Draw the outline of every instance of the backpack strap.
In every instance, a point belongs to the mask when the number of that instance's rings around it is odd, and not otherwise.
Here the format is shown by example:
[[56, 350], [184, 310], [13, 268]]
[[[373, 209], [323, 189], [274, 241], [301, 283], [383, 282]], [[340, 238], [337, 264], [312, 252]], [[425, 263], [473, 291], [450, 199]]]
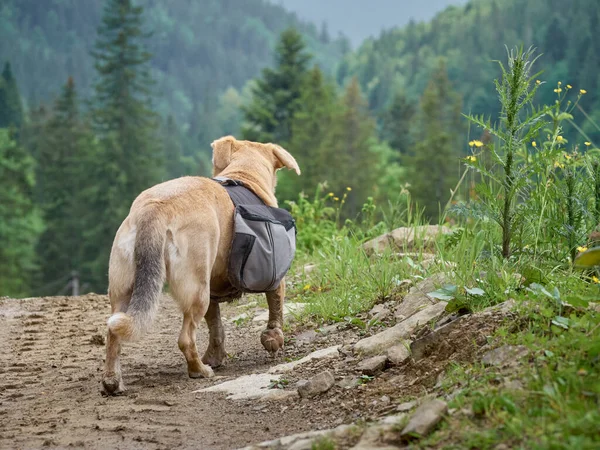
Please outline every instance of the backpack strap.
[[224, 177], [215, 177], [211, 179], [222, 185], [227, 191], [232, 201], [236, 207], [239, 205], [264, 205], [266, 204], [240, 180], [235, 180]]

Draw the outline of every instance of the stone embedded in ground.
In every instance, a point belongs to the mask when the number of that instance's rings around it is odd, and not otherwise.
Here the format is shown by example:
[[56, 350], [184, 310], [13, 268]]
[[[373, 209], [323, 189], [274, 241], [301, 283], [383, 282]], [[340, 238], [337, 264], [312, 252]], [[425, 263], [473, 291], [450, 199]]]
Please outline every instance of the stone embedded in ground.
[[353, 387], [358, 386], [360, 383], [360, 379], [354, 376], [350, 375], [346, 376], [336, 383], [338, 387], [342, 388], [343, 389], [349, 389]]
[[[397, 442], [397, 434], [394, 430], [396, 422], [394, 424], [386, 423], [383, 421], [375, 425], [371, 426], [364, 431], [359, 441], [351, 450], [396, 450], [398, 447], [392, 444]], [[402, 420], [395, 417], [393, 418], [396, 420]]]
[[317, 339], [318, 335], [319, 336], [317, 332], [313, 330], [307, 330], [299, 334], [294, 337], [296, 343], [302, 344], [305, 343], [309, 343]]
[[255, 374], [247, 375], [206, 388], [193, 391], [193, 393], [224, 392], [227, 394], [227, 399], [234, 400], [238, 400], [258, 398], [266, 398], [279, 400], [285, 397], [295, 396], [294, 391], [283, 391], [290, 393], [282, 394], [282, 390], [278, 389], [268, 389], [273, 382], [279, 381], [282, 376], [265, 373], [261, 374]]
[[388, 317], [391, 313], [389, 309], [384, 305], [382, 304], [377, 304], [368, 313], [370, 318], [377, 320], [383, 320]]
[[396, 414], [398, 415], [393, 415], [387, 416], [381, 419], [378, 423], [382, 425], [392, 425], [396, 426], [402, 422], [405, 418], [407, 414]]
[[403, 363], [410, 358], [411, 354], [410, 349], [410, 340], [402, 343], [395, 345], [391, 347], [387, 350], [387, 356], [389, 361], [391, 365], [399, 365]]
[[405, 412], [409, 411], [415, 407], [418, 403], [415, 399], [415, 401], [406, 402], [401, 404], [396, 407], [396, 410], [399, 412]]
[[[285, 303], [283, 309], [284, 314], [284, 318], [288, 319], [293, 318], [295, 314], [298, 314], [302, 312], [307, 305], [304, 303]], [[268, 322], [269, 316], [269, 312], [266, 310], [260, 313], [253, 318], [253, 322]]]
[[271, 373], [285, 373], [289, 372], [293, 370], [297, 367], [308, 362], [319, 359], [331, 359], [339, 357], [339, 351], [340, 345], [333, 346], [313, 352], [298, 360], [287, 363], [281, 364], [270, 368], [268, 372]]
[[272, 440], [259, 443], [245, 447], [239, 450], [277, 449], [297, 450], [304, 449], [310, 450], [314, 446], [323, 438], [328, 438], [334, 441], [339, 438], [342, 438], [355, 431], [356, 427], [352, 425], [341, 425], [332, 429], [320, 430], [305, 432], [287, 436]]
[[439, 301], [426, 295], [436, 290], [445, 283], [445, 278], [443, 274], [437, 274], [421, 281], [410, 289], [401, 302], [395, 309], [394, 314], [398, 321], [402, 321], [426, 307]]
[[452, 232], [448, 227], [435, 225], [428, 226], [406, 227], [401, 227], [371, 240], [363, 244], [362, 247], [367, 254], [382, 253], [388, 248], [395, 252], [411, 251], [417, 249], [432, 249], [435, 245], [435, 240], [441, 235], [449, 234]]
[[310, 273], [314, 271], [317, 266], [316, 264], [306, 264], [305, 266], [304, 264], [302, 271], [305, 275], [309, 275]]
[[447, 339], [450, 333], [462, 324], [465, 320], [466, 316], [462, 316], [457, 319], [438, 328], [433, 330], [428, 334], [412, 342], [410, 349], [412, 356], [415, 361], [418, 361], [428, 356], [430, 352], [429, 349], [435, 349], [442, 340]]
[[417, 408], [408, 423], [402, 431], [400, 435], [404, 438], [421, 437], [428, 435], [441, 420], [448, 410], [448, 406], [443, 400], [435, 399], [424, 403]]
[[327, 335], [338, 331], [338, 324], [332, 324], [319, 328], [317, 331], [320, 333], [318, 334]]
[[482, 363], [487, 366], [492, 366], [501, 367], [516, 364], [518, 364], [519, 359], [529, 354], [529, 350], [525, 346], [521, 345], [514, 346], [510, 345], [505, 345], [488, 352], [482, 357]]
[[236, 308], [239, 309], [248, 309], [254, 307], [258, 305], [258, 302], [256, 301], [250, 301], [250, 302], [238, 305]]
[[311, 378], [305, 383], [299, 386], [298, 387], [298, 392], [301, 397], [306, 398], [310, 398], [325, 392], [329, 390], [333, 386], [335, 382], [334, 375], [329, 371], [324, 371], [315, 376]]
[[377, 334], [363, 339], [357, 342], [354, 346], [354, 352], [359, 354], [372, 355], [384, 352], [390, 347], [396, 345], [402, 341], [408, 339], [417, 327], [424, 325], [433, 319], [441, 316], [445, 312], [446, 302], [440, 302], [429, 306], [420, 311], [396, 325]]
[[362, 361], [357, 365], [357, 370], [366, 375], [370, 376], [374, 376], [378, 374], [383, 371], [386, 365], [387, 361], [387, 356], [382, 355], [369, 358]]

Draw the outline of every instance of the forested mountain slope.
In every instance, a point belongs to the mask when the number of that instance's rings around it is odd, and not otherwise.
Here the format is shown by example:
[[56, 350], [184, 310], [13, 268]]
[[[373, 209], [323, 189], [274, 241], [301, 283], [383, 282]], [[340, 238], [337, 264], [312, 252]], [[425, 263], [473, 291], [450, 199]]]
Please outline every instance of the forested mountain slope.
[[[326, 36], [320, 36], [314, 25], [303, 23], [282, 7], [260, 0], [140, 0], [136, 3], [144, 8], [145, 28], [152, 33], [147, 42], [152, 58], [153, 75], [157, 82], [155, 91], [158, 110], [163, 115], [173, 114], [181, 126], [190, 121], [197, 103], [213, 103], [218, 94], [230, 86], [239, 89], [250, 79], [258, 75], [261, 68], [272, 64], [272, 50], [280, 32], [290, 26], [296, 26], [304, 35], [309, 48], [323, 68], [331, 71], [347, 46], [344, 40], [331, 40]], [[56, 96], [69, 75], [73, 77], [83, 95], [87, 96], [94, 80], [93, 60], [90, 53], [93, 49], [104, 4], [104, 0], [3, 0], [0, 4], [0, 59], [10, 61], [22, 95], [28, 105], [35, 106]]]
[[[358, 77], [369, 98], [370, 107], [376, 111], [388, 106], [395, 93], [399, 91], [416, 101], [423, 91], [440, 56], [445, 57], [450, 78], [464, 98], [464, 111], [489, 115], [494, 113], [496, 106], [491, 80], [497, 78], [498, 67], [492, 60], [505, 60], [505, 46], [511, 47], [522, 44], [535, 46], [542, 55], [535, 67], [546, 70], [539, 78], [549, 83], [540, 90], [540, 103], [553, 103], [556, 96], [554, 90], [558, 82], [571, 85], [576, 93], [583, 89], [588, 92], [580, 104], [592, 117], [595, 123], [600, 123], [600, 40], [596, 34], [600, 21], [600, 3], [596, 0], [573, 0], [567, 3], [559, 0], [473, 0], [463, 7], [450, 7], [436, 16], [430, 23], [412, 23], [405, 27], [384, 32], [378, 39], [366, 41], [356, 52], [346, 56], [338, 71], [338, 80], [342, 82], [353, 76]], [[588, 119], [583, 126], [585, 131], [598, 137], [598, 132]]]

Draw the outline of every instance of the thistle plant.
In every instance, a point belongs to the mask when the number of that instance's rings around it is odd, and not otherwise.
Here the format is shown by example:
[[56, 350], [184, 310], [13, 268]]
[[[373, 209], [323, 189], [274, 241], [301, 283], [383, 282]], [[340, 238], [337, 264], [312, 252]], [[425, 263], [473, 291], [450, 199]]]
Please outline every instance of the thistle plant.
[[544, 117], [549, 109], [536, 107], [531, 103], [540, 84], [534, 81], [540, 73], [532, 74], [532, 67], [537, 59], [534, 55], [535, 51], [532, 47], [525, 52], [522, 47], [508, 51], [508, 68], [498, 61], [503, 76], [495, 84], [501, 106], [500, 122], [492, 124], [490, 118], [486, 121], [483, 116], [466, 116], [470, 120], [496, 139], [485, 147], [475, 146], [483, 151], [490, 151], [491, 168], [484, 166], [475, 154], [467, 158], [466, 164], [481, 173], [485, 181], [479, 184], [478, 189], [482, 203], [477, 215], [484, 215], [498, 223], [502, 232], [502, 256], [507, 259], [511, 254], [511, 241], [522, 215], [522, 206], [527, 196], [527, 184], [531, 169], [527, 162], [526, 143], [531, 141], [545, 125]]

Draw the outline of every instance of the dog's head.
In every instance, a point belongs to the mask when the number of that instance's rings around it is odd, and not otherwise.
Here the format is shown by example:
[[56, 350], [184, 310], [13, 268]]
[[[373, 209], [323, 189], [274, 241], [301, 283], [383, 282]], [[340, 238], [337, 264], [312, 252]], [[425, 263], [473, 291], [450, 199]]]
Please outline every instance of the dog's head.
[[231, 136], [226, 136], [214, 141], [211, 145], [213, 150], [213, 176], [227, 176], [233, 178], [247, 174], [258, 180], [268, 183], [270, 188], [274, 190], [276, 183], [276, 171], [284, 167], [293, 170], [300, 176], [301, 171], [294, 157], [287, 151], [276, 144], [237, 140]]

